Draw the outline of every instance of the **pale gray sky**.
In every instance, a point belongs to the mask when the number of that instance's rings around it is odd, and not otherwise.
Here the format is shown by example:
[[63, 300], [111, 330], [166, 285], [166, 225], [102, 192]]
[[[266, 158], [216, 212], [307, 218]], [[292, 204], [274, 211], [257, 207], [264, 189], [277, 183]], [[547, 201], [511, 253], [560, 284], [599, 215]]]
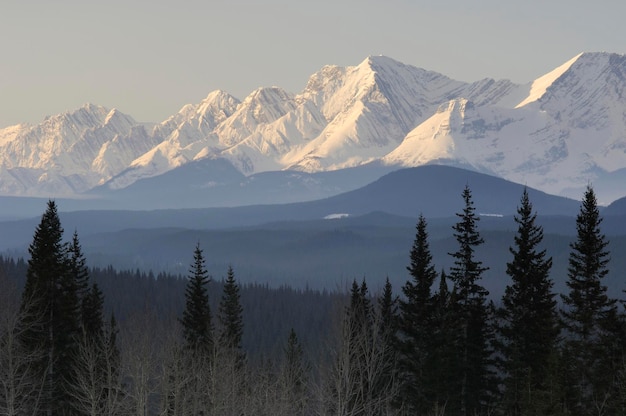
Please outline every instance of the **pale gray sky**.
[[408, 0], [279, 0], [257, 1], [229, 0], [63, 0], [47, 1], [0, 0], [0, 128], [23, 122], [37, 123], [46, 116], [77, 108], [88, 102], [118, 109], [141, 121], [162, 121], [188, 103], [197, 103], [213, 90], [222, 89], [241, 99], [258, 87], [278, 85], [295, 94], [303, 89], [309, 76], [326, 64], [357, 65], [368, 56], [382, 54], [408, 64], [440, 72], [457, 80], [472, 81], [487, 77], [507, 78], [520, 83], [528, 82], [553, 69], [582, 51], [602, 51], [626, 53], [626, 3], [622, 0], [520, 0], [446, 0], [430, 1]]

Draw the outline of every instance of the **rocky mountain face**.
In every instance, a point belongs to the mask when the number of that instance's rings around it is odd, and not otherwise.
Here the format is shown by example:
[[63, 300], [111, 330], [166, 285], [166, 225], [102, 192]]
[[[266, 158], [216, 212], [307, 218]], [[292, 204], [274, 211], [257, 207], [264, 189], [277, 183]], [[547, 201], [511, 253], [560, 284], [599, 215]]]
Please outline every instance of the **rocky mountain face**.
[[485, 79], [472, 83], [459, 82], [437, 73], [406, 65], [383, 56], [371, 56], [355, 67], [326, 66], [311, 76], [304, 90], [295, 95], [276, 87], [257, 89], [242, 101], [222, 91], [213, 91], [198, 105], [187, 105], [162, 123], [140, 124], [118, 111], [91, 105], [49, 118], [37, 125], [17, 125], [0, 130], [0, 194], [10, 195], [68, 196], [94, 189], [122, 189], [144, 178], [153, 178], [197, 160], [223, 158], [244, 174], [285, 170], [309, 172], [329, 171], [368, 164], [405, 167], [436, 163], [460, 166], [490, 174], [556, 194], [579, 197], [587, 183], [599, 184], [601, 202], [610, 202], [626, 194], [626, 181], [617, 180], [626, 173], [626, 56], [606, 53], [583, 53], [527, 85], [518, 85], [506, 80]]

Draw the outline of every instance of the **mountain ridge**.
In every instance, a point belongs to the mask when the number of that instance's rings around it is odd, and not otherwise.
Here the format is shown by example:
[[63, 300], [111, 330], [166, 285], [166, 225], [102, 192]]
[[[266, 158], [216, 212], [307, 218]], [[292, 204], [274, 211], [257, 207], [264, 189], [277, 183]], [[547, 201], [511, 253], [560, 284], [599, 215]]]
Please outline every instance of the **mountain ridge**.
[[260, 87], [241, 101], [221, 90], [214, 91], [198, 104], [189, 104], [161, 123], [140, 123], [117, 110], [88, 104], [75, 111], [49, 117], [37, 125], [17, 125], [0, 130], [0, 193], [5, 195], [72, 196], [103, 186], [112, 190], [125, 188], [142, 179], [155, 177], [201, 159], [225, 158], [244, 175], [283, 170], [314, 172], [342, 169], [375, 162], [398, 168], [432, 164], [447, 164], [471, 168], [559, 195], [578, 198], [588, 183], [604, 184], [600, 198], [606, 203], [626, 195], [626, 186], [614, 178], [626, 165], [626, 89], [626, 55], [585, 51], [541, 77], [524, 85], [488, 78], [470, 83], [453, 80], [442, 74], [408, 65], [383, 56], [370, 56], [354, 67], [325, 66], [312, 75], [301, 93], [292, 94], [279, 87]]

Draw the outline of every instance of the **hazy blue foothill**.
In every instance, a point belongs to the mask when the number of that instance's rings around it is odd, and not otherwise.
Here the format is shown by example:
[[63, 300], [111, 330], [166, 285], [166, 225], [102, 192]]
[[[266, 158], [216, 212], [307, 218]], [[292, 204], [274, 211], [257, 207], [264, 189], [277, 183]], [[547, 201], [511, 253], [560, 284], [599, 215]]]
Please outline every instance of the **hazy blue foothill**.
[[[305, 202], [196, 209], [98, 210], [61, 212], [60, 216], [67, 230], [79, 230], [86, 255], [91, 265], [102, 267], [112, 264], [119, 268], [186, 273], [190, 247], [200, 242], [206, 253], [207, 267], [218, 275], [225, 275], [228, 265], [234, 264], [242, 281], [294, 286], [333, 289], [356, 277], [366, 277], [374, 283], [383, 281], [386, 276], [399, 285], [406, 277], [406, 258], [417, 216], [421, 213], [428, 219], [434, 260], [438, 268], [450, 267], [449, 253], [453, 244], [451, 228], [460, 204], [460, 192], [467, 184], [471, 187], [486, 243], [478, 252], [490, 268], [485, 274], [485, 286], [497, 297], [506, 285], [504, 265], [515, 230], [513, 219], [523, 186], [496, 177], [452, 167], [431, 165], [392, 172], [360, 188], [323, 199]], [[538, 222], [544, 227], [546, 248], [554, 258], [555, 290], [563, 289], [569, 243], [575, 234], [575, 218], [580, 202], [529, 189], [529, 195], [539, 215]], [[626, 258], [626, 223], [623, 219], [623, 201], [619, 200], [607, 208], [603, 228], [611, 241], [612, 269], [620, 270]], [[38, 217], [0, 223], [0, 249], [26, 257], [26, 249]], [[339, 173], [325, 172], [325, 178], [344, 177], [346, 183], [365, 168]], [[277, 181], [248, 179], [247, 187], [261, 191]], [[194, 192], [172, 185], [163, 189], [163, 195]], [[273, 178], [284, 184], [293, 173], [275, 173]], [[621, 291], [619, 283], [611, 275], [607, 280], [612, 291]], [[34, 210], [43, 200], [28, 199]], [[343, 218], [323, 219], [334, 214], [349, 214]], [[67, 201], [70, 207], [87, 201]], [[69, 211], [62, 206], [66, 201], [58, 200], [62, 211]], [[308, 175], [298, 174], [297, 181]]]

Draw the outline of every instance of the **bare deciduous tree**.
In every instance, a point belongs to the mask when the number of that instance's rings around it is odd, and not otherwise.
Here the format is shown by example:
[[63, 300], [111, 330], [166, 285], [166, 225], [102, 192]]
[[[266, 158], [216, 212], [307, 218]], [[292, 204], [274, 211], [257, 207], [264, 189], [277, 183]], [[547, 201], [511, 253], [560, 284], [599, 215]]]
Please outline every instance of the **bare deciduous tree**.
[[371, 319], [363, 321], [354, 319], [349, 313], [344, 316], [342, 323], [339, 344], [334, 352], [334, 363], [326, 375], [326, 383], [325, 396], [321, 413], [340, 416], [354, 416], [395, 415], [399, 412], [392, 407], [392, 402], [397, 392], [398, 384], [393, 375], [388, 373], [388, 341], [383, 337], [388, 336], [379, 323], [381, 318], [378, 313], [371, 313]]
[[121, 371], [124, 377], [126, 395], [124, 403], [125, 407], [124, 414], [140, 416], [147, 416], [155, 413], [158, 403], [158, 396], [159, 390], [158, 381], [160, 376], [159, 372], [161, 361], [161, 345], [158, 341], [159, 329], [154, 324], [157, 319], [148, 311], [129, 318], [121, 342]]
[[105, 337], [99, 342], [85, 338], [80, 343], [76, 360], [76, 369], [71, 383], [75, 406], [79, 414], [94, 416], [112, 416], [120, 413], [123, 407], [122, 402], [124, 395], [118, 372], [119, 368], [117, 352], [111, 344], [110, 337]]
[[43, 393], [45, 380], [36, 376], [35, 364], [42, 361], [46, 354], [43, 349], [26, 349], [21, 342], [21, 334], [24, 329], [20, 324], [25, 321], [24, 316], [26, 311], [20, 310], [16, 288], [13, 283], [0, 272], [0, 286], [4, 288], [0, 293], [0, 414], [4, 416], [35, 415], [39, 411]]

